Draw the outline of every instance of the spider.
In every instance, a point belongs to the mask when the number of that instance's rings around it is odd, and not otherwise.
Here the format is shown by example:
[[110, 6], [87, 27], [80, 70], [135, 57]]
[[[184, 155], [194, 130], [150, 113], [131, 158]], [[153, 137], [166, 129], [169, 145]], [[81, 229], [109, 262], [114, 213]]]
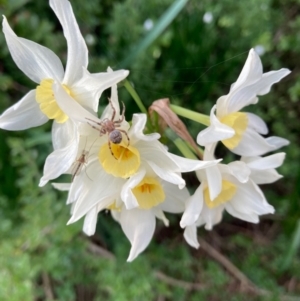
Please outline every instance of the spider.
[[113, 152], [111, 147], [111, 143], [116, 144], [120, 144], [123, 138], [122, 137], [122, 133], [124, 133], [126, 137], [128, 142], [127, 146], [129, 146], [130, 140], [130, 139], [126, 131], [121, 129], [118, 129], [123, 121], [125, 117], [124, 118], [125, 112], [125, 106], [123, 102], [122, 101], [123, 107], [121, 117], [120, 116], [119, 120], [114, 120], [116, 114], [116, 110], [113, 105], [110, 99], [109, 98], [109, 103], [113, 111], [111, 118], [111, 119], [106, 118], [99, 122], [97, 122], [91, 119], [87, 118], [86, 119], [91, 121], [95, 123], [101, 127], [99, 128], [89, 123], [88, 124], [93, 128], [99, 131], [100, 136], [107, 134], [108, 134], [108, 145], [111, 153], [113, 157], [117, 160], [117, 159]]
[[88, 162], [87, 156], [89, 155], [89, 151], [83, 150], [81, 155], [80, 156], [73, 164], [75, 165], [72, 171], [72, 175], [71, 182], [73, 182], [75, 177], [81, 172], [83, 165], [86, 165]]
[[[72, 165], [74, 165], [72, 170], [71, 173], [72, 175], [71, 182], [73, 182], [76, 176], [81, 172], [82, 168], [88, 164], [88, 157], [91, 149], [97, 139], [92, 143], [89, 150], [86, 150], [87, 138], [86, 139], [85, 144], [80, 156], [75, 160]], [[86, 173], [87, 177], [91, 180], [92, 180], [88, 175], [87, 173]], [[86, 170], [84, 171], [86, 172]]]

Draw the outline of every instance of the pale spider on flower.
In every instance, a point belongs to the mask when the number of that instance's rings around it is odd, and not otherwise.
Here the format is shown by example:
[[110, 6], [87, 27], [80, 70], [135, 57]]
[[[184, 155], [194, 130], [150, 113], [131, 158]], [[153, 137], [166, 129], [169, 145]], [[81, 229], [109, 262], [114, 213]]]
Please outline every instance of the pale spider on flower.
[[116, 111], [110, 99], [109, 98], [109, 102], [113, 111], [111, 118], [112, 119], [106, 118], [105, 117], [102, 121], [98, 122], [88, 118], [85, 118], [95, 123], [101, 127], [99, 128], [89, 123], [88, 124], [93, 128], [99, 131], [99, 135], [102, 136], [106, 134], [108, 134], [108, 145], [111, 153], [113, 157], [117, 160], [117, 159], [113, 152], [111, 147], [111, 143], [118, 144], [120, 144], [122, 140], [122, 133], [124, 133], [127, 138], [128, 143], [127, 144], [128, 147], [130, 143], [130, 139], [126, 131], [119, 128], [124, 120], [125, 112], [125, 106], [123, 102], [122, 103], [123, 107], [121, 116], [118, 120], [114, 120], [116, 113]]

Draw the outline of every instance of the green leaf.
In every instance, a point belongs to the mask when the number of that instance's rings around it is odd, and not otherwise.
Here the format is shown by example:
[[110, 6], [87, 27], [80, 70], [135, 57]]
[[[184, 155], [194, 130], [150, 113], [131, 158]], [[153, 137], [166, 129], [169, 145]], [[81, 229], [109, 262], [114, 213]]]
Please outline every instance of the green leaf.
[[281, 267], [281, 271], [284, 271], [288, 269], [296, 253], [300, 246], [300, 219], [298, 219], [297, 225], [293, 237], [291, 244], [288, 250], [287, 254], [283, 263]]
[[156, 24], [150, 32], [130, 51], [130, 55], [120, 64], [120, 68], [127, 68], [136, 58], [139, 54], [149, 47], [149, 46], [167, 27], [176, 17], [184, 7], [188, 1], [189, 0], [178, 0], [174, 2], [160, 18]]

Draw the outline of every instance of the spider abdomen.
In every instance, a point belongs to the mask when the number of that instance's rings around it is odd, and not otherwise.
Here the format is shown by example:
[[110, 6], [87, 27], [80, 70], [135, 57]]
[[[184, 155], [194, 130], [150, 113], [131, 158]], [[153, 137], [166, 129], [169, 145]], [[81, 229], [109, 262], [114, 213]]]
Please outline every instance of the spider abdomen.
[[119, 144], [122, 140], [122, 135], [120, 131], [115, 129], [116, 130], [112, 130], [114, 131], [110, 132], [109, 136], [109, 140], [113, 143], [115, 144]]

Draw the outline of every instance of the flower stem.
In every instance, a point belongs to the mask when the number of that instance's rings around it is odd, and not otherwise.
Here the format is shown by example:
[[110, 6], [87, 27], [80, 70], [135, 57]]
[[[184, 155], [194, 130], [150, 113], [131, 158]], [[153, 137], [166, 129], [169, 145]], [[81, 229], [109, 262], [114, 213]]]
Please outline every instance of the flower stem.
[[147, 114], [147, 110], [143, 103], [142, 102], [139, 96], [131, 84], [128, 80], [125, 80], [124, 83], [124, 85], [127, 90], [132, 97], [135, 101], [142, 113], [143, 113]]
[[174, 113], [181, 116], [192, 120], [207, 126], [211, 125], [210, 124], [210, 117], [207, 115], [201, 114], [184, 108], [171, 104], [170, 103], [170, 107]]
[[184, 156], [185, 157], [191, 159], [198, 159], [197, 157], [191, 150], [188, 146], [182, 139], [178, 138], [172, 141], [174, 142], [174, 143], [179, 150]]

